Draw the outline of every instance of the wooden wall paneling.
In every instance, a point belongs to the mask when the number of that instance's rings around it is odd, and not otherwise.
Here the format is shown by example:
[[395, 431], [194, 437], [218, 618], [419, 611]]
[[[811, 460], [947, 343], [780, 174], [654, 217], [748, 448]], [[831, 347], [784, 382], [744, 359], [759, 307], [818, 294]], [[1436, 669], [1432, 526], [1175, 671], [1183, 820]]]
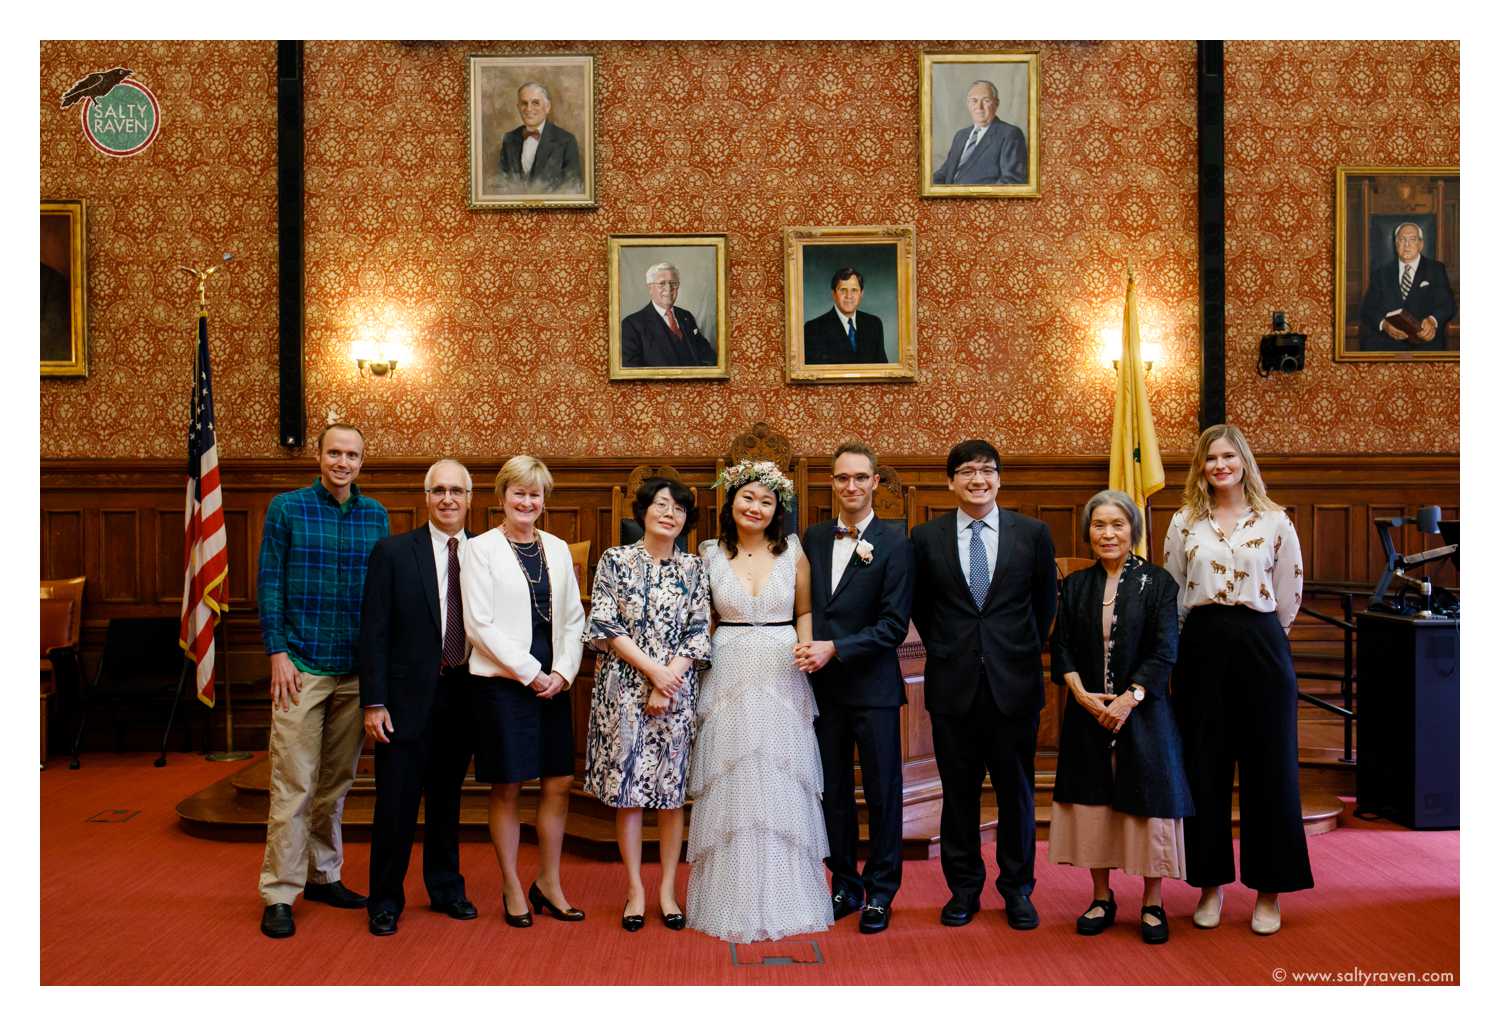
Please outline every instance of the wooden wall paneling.
[[1165, 542], [1172, 517], [1174, 516], [1178, 507], [1167, 508], [1149, 503], [1147, 516], [1150, 526], [1150, 559], [1159, 564], [1165, 564]]
[[171, 509], [158, 506], [150, 512], [155, 526], [156, 554], [152, 569], [153, 601], [165, 604], [180, 604], [182, 600], [182, 588], [184, 577], [183, 547], [184, 543], [184, 508]]
[[227, 551], [229, 563], [228, 590], [231, 609], [244, 607], [254, 602], [254, 587], [258, 561], [258, 547], [252, 548], [251, 544], [252, 524], [249, 512], [243, 509], [226, 509], [224, 513]]
[[574, 506], [558, 507], [547, 505], [541, 527], [545, 530], [569, 542], [585, 540], [579, 533], [582, 518], [580, 509]]
[[88, 563], [84, 554], [84, 518], [82, 509], [74, 507], [49, 509], [44, 506], [42, 513], [42, 540], [43, 552], [40, 577], [48, 579], [69, 578], [85, 574]]
[[1089, 554], [1079, 536], [1078, 529], [1079, 505], [1038, 505], [1037, 510], [1038, 517], [1048, 528], [1051, 533], [1057, 556], [1080, 556]]
[[1351, 505], [1312, 505], [1312, 527], [1310, 543], [1304, 540], [1304, 574], [1308, 579], [1325, 580], [1353, 580], [1353, 533], [1354, 511]]
[[407, 506], [388, 505], [387, 511], [391, 535], [407, 533], [426, 520], [425, 508], [419, 513], [417, 509]]
[[99, 562], [99, 598], [106, 603], [116, 602], [138, 604], [144, 600], [141, 588], [142, 564], [146, 559], [140, 529], [141, 509], [100, 509], [98, 518]]

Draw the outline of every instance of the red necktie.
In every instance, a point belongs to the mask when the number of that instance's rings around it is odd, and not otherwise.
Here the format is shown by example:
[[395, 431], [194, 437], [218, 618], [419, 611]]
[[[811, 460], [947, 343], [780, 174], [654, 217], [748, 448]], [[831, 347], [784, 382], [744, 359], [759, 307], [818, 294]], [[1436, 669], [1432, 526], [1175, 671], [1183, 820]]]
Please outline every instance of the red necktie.
[[445, 667], [454, 667], [462, 664], [464, 660], [465, 635], [459, 574], [458, 540], [455, 536], [448, 539], [448, 558], [446, 592], [447, 608], [443, 642], [443, 663]]
[[683, 334], [671, 307], [668, 307], [666, 311], [667, 321], [671, 332], [675, 338], [681, 339]]

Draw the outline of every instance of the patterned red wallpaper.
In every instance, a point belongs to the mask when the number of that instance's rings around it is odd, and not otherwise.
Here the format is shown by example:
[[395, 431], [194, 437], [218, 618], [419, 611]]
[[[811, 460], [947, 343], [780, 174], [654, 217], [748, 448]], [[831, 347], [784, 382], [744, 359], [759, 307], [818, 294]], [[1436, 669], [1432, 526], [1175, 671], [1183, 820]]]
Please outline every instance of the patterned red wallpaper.
[[[306, 45], [306, 387], [310, 425], [334, 411], [367, 427], [372, 455], [544, 453], [579, 456], [718, 452], [748, 422], [766, 418], [815, 453], [858, 431], [883, 450], [937, 454], [962, 435], [987, 434], [1009, 453], [1098, 453], [1108, 449], [1113, 373], [1098, 360], [1098, 330], [1119, 325], [1127, 257], [1137, 266], [1144, 330], [1165, 352], [1150, 381], [1159, 434], [1167, 450], [1190, 448], [1197, 421], [1197, 312], [1194, 48], [1187, 42], [1041, 44], [1041, 198], [1020, 201], [917, 198], [917, 53], [998, 48], [974, 43], [692, 43], [353, 43]], [[42, 456], [175, 456], [182, 450], [193, 324], [192, 287], [178, 264], [201, 265], [232, 249], [236, 260], [211, 289], [220, 442], [225, 456], [276, 456], [275, 68], [273, 43], [42, 43], [41, 53], [41, 195], [89, 199], [92, 372], [89, 380], [41, 382]], [[1375, 158], [1379, 139], [1404, 139], [1403, 162], [1458, 161], [1458, 44], [1232, 44], [1228, 46], [1230, 412], [1263, 451], [1450, 451], [1456, 447], [1458, 367], [1331, 364], [1332, 168]], [[917, 225], [919, 381], [910, 384], [794, 387], [783, 384], [782, 226], [908, 223]], [[546, 52], [598, 55], [598, 209], [583, 211], [468, 211], [465, 54]], [[726, 232], [732, 378], [729, 382], [608, 383], [606, 237], [615, 232]], [[94, 153], [57, 97], [82, 74], [125, 63], [163, 103], [161, 138], [141, 156], [116, 160]], [[1253, 374], [1257, 341], [1273, 304], [1310, 335], [1307, 373], [1267, 382]], [[392, 381], [359, 380], [347, 348], [362, 328], [405, 328], [414, 356]]]

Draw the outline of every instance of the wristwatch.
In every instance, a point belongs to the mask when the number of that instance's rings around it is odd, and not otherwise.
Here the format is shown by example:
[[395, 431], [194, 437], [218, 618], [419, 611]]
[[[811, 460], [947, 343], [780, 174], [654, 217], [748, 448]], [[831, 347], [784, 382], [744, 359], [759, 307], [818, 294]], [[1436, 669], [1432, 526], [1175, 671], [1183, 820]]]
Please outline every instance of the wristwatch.
[[1137, 703], [1143, 702], [1146, 696], [1146, 691], [1140, 684], [1134, 684], [1131, 688], [1131, 692]]

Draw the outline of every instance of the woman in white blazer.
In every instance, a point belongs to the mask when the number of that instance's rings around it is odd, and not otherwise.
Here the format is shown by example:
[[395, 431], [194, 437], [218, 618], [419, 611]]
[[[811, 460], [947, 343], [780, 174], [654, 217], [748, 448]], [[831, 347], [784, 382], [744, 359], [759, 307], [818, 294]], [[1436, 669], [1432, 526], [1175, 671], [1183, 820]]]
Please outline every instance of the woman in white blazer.
[[[585, 616], [566, 541], [536, 528], [554, 480], [543, 462], [522, 454], [509, 460], [497, 476], [495, 488], [504, 515], [500, 526], [470, 540], [464, 550], [460, 578], [466, 632], [473, 647], [469, 665], [473, 681], [473, 720], [476, 779], [492, 785], [489, 802], [489, 832], [502, 871], [504, 919], [512, 927], [532, 926], [532, 908], [568, 922], [582, 920], [585, 914], [567, 903], [558, 872], [574, 762], [569, 690], [580, 667]], [[538, 878], [524, 890], [517, 872], [519, 825], [517, 802], [522, 782], [539, 778], [541, 790], [537, 816], [540, 864]]]

